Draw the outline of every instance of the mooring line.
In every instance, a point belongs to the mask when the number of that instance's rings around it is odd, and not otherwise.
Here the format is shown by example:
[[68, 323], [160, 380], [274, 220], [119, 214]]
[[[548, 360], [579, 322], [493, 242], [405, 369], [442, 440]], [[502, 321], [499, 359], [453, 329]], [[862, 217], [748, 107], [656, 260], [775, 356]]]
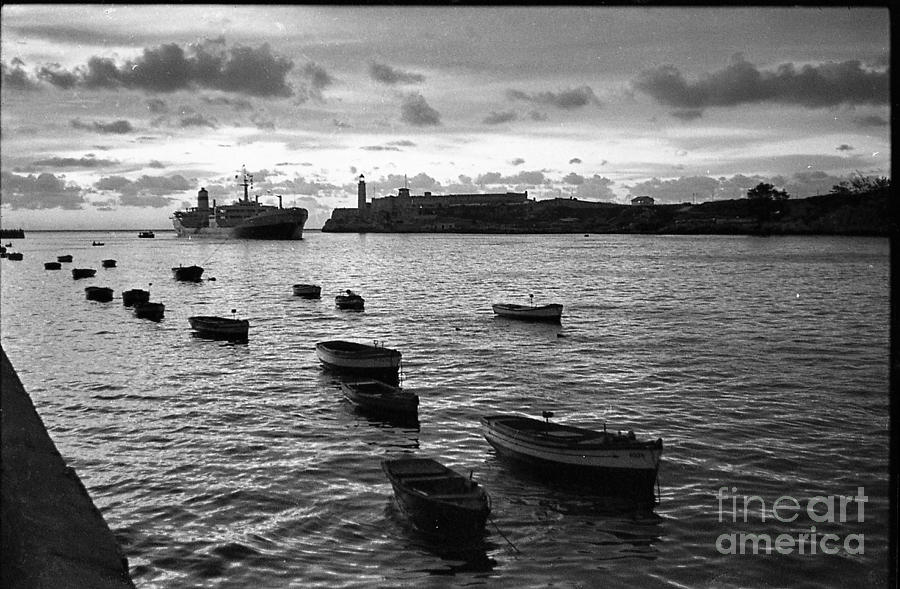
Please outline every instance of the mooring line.
[[499, 534], [500, 534], [509, 545], [511, 547], [518, 553], [521, 554], [521, 552], [507, 537], [500, 529], [492, 517], [488, 514], [488, 518], [494, 526]]

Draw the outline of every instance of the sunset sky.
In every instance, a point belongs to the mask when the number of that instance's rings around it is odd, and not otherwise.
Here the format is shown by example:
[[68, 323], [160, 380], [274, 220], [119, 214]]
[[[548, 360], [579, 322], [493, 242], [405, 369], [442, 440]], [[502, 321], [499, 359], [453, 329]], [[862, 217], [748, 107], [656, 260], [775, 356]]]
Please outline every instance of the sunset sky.
[[335, 207], [355, 206], [357, 177], [364, 173], [370, 197], [392, 194], [405, 183], [413, 194], [526, 191], [536, 199], [563, 197], [623, 203], [638, 195], [652, 195], [659, 203], [738, 198], [762, 180], [798, 198], [829, 192], [833, 185], [856, 174], [890, 177], [890, 16], [887, 8], [519, 7], [432, 6], [2, 5], [2, 107], [0, 219], [4, 228], [57, 229], [171, 228], [171, 212], [194, 204], [201, 185], [222, 205], [239, 194], [233, 176], [245, 165], [263, 202], [302, 206], [311, 212], [307, 228], [320, 228]]

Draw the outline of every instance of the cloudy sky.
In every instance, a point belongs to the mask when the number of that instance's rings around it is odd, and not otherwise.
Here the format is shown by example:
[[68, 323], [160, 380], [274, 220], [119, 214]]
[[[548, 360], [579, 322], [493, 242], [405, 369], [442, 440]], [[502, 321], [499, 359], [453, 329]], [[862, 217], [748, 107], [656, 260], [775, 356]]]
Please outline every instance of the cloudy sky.
[[335, 207], [355, 206], [357, 177], [364, 173], [370, 197], [392, 194], [405, 183], [414, 194], [523, 191], [538, 199], [564, 197], [621, 203], [644, 193], [666, 203], [740, 197], [763, 180], [798, 198], [823, 193], [855, 174], [890, 177], [889, 14], [886, 8], [520, 7], [430, 6], [2, 5], [1, 225], [37, 229], [169, 228], [171, 211], [193, 205], [201, 185], [221, 204], [238, 195], [233, 176], [245, 165], [263, 202], [293, 204], [310, 210], [309, 228], [319, 228]]

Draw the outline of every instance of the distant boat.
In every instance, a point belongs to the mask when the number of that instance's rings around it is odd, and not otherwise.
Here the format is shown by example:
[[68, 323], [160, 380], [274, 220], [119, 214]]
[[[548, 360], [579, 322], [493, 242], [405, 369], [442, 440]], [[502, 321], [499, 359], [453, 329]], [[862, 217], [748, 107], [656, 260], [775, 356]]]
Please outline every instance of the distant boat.
[[148, 291], [140, 289], [130, 289], [132, 290], [123, 291], [122, 296], [124, 306], [135, 306], [139, 304], [143, 304], [149, 302], [150, 293]]
[[318, 299], [321, 295], [321, 286], [310, 284], [293, 284], [292, 289], [294, 295], [309, 299]]
[[492, 305], [493, 313], [503, 317], [524, 320], [560, 323], [563, 305], [559, 304], [550, 304], [539, 306], [533, 306], [533, 294], [528, 296], [532, 303], [528, 305], [524, 305], [509, 303], [497, 303]]
[[165, 304], [154, 302], [139, 302], [133, 305], [135, 317], [156, 321], [160, 321], [164, 317]]
[[19, 261], [23, 260], [24, 255], [20, 252], [9, 252], [7, 255], [8, 259], [11, 260], [15, 261]]
[[155, 238], [155, 235], [153, 231], [147, 230], [149, 231], [141, 231], [138, 235], [139, 238]]
[[72, 262], [73, 260], [73, 256], [71, 255], [62, 255], [57, 257], [57, 261], [60, 262]]
[[221, 339], [228, 340], [243, 341], [248, 339], [249, 325], [249, 321], [215, 316], [193, 316], [188, 318], [191, 327], [199, 336], [214, 339]]
[[500, 455], [539, 471], [561, 479], [583, 481], [595, 487], [598, 491], [623, 493], [640, 500], [655, 502], [654, 490], [663, 446], [662, 440], [637, 441], [633, 433], [611, 433], [548, 422], [553, 413], [546, 412], [544, 421], [514, 414], [487, 415], [481, 419], [483, 435]]
[[382, 467], [391, 483], [398, 508], [418, 529], [429, 535], [452, 540], [476, 540], [484, 534], [486, 521], [490, 513], [490, 500], [484, 489], [470, 477], [465, 477], [431, 458], [402, 458], [381, 461]]
[[113, 289], [106, 287], [90, 286], [85, 288], [86, 299], [102, 302], [108, 302], [112, 300], [113, 296]]
[[188, 267], [181, 266], [172, 268], [172, 271], [176, 280], [194, 282], [200, 282], [204, 269], [199, 266], [193, 265]]
[[351, 290], [347, 289], [344, 294], [338, 295], [335, 298], [335, 304], [337, 308], [348, 310], [362, 310], [364, 307], [364, 298]]
[[342, 381], [341, 386], [345, 398], [352, 404], [364, 412], [375, 415], [392, 416], [409, 419], [416, 419], [418, 414], [419, 397], [415, 394], [381, 381], [371, 380]]
[[61, 268], [61, 263], [59, 262], [45, 262], [43, 267], [47, 270], [60, 270]]
[[327, 368], [337, 371], [367, 376], [393, 383], [398, 381], [400, 367], [402, 355], [399, 351], [380, 346], [341, 340], [318, 342], [315, 347], [317, 356], [321, 363]]
[[104, 246], [105, 244], [106, 243], [96, 241], [92, 241], [92, 246]]
[[113, 259], [104, 259], [106, 260], [102, 260], [102, 266], [105, 268], [111, 268], [116, 267], [117, 262]]
[[73, 279], [77, 279], [88, 278], [93, 277], [96, 273], [96, 269], [84, 268], [73, 268], [72, 273]]

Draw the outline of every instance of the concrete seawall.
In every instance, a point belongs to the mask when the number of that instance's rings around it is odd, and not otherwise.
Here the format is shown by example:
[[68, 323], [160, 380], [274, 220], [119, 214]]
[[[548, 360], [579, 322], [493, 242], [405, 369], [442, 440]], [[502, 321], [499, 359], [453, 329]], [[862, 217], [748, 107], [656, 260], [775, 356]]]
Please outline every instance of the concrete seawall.
[[135, 589], [128, 571], [128, 564], [111, 531], [74, 470], [68, 467], [55, 446], [4, 350], [0, 348], [2, 406], [2, 523], [2, 588], [54, 588]]

